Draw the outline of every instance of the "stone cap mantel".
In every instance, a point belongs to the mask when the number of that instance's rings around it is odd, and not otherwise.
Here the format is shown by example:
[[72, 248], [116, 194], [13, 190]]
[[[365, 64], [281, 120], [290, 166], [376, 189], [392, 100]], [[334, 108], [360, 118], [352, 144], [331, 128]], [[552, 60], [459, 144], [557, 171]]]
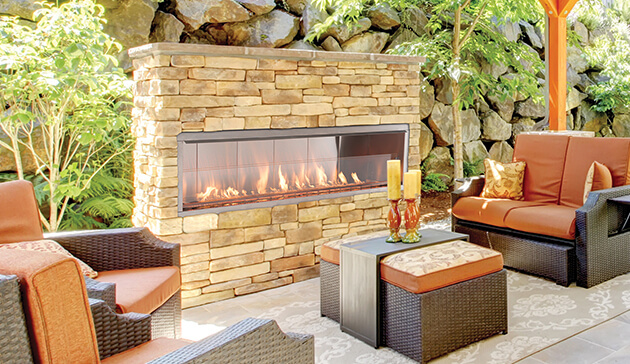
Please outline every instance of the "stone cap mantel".
[[312, 61], [314, 60], [328, 62], [361, 62], [376, 63], [399, 64], [422, 64], [426, 61], [425, 57], [367, 53], [315, 51], [277, 48], [264, 48], [193, 44], [169, 43], [153, 43], [129, 49], [128, 53], [131, 59], [136, 59], [148, 56], [161, 55], [197, 55], [221, 57], [257, 58]]

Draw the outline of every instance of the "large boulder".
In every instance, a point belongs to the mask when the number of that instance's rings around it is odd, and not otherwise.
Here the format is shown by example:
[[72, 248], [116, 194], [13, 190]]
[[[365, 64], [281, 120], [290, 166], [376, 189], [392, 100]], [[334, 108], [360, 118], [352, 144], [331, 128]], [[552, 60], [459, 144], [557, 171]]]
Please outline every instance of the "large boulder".
[[582, 92], [587, 92], [587, 90], [590, 86], [595, 85], [595, 82], [590, 78], [588, 74], [582, 73], [584, 74], [579, 74], [580, 80], [575, 86]]
[[298, 41], [293, 41], [288, 44], [289, 45], [283, 46], [283, 48], [290, 49], [307, 50], [310, 51], [321, 51], [322, 49], [315, 46], [303, 40], [296, 40]]
[[494, 95], [488, 95], [488, 100], [501, 118], [507, 122], [511, 122], [515, 108], [515, 103], [514, 98], [510, 97], [506, 97], [503, 101], [500, 96]]
[[434, 138], [433, 133], [429, 127], [425, 123], [419, 123], [420, 127], [419, 151], [421, 161], [427, 158], [432, 149], [434, 142]]
[[399, 27], [394, 33], [391, 37], [391, 41], [385, 50], [387, 51], [395, 49], [398, 46], [406, 42], [409, 42], [418, 38], [417, 34], [411, 30], [405, 27]]
[[535, 125], [536, 125], [536, 122], [530, 118], [522, 118], [512, 124], [512, 132], [514, 139], [518, 135], [524, 132], [528, 132], [533, 130]]
[[491, 146], [489, 152], [489, 158], [504, 163], [508, 163], [512, 162], [513, 153], [513, 149], [508, 142], [504, 141], [496, 142]]
[[429, 21], [427, 17], [423, 11], [419, 8], [415, 6], [409, 6], [405, 11], [405, 25], [412, 29], [416, 34], [421, 35], [429, 33], [426, 27]]
[[533, 25], [525, 21], [520, 21], [519, 24], [527, 37], [529, 39], [531, 46], [532, 46], [537, 49], [543, 49], [543, 42], [537, 32]]
[[384, 32], [366, 32], [355, 36], [342, 44], [341, 46], [344, 52], [367, 53], [380, 53], [383, 48], [384, 48], [388, 38], [389, 38], [389, 34]]
[[423, 165], [426, 174], [438, 173], [447, 175], [449, 177], [447, 182], [450, 182], [454, 175], [454, 168], [451, 162], [452, 157], [449, 148], [443, 147], [435, 147], [430, 153], [428, 157], [424, 161]]
[[185, 26], [174, 15], [160, 11], [157, 11], [152, 25], [152, 30], [149, 39], [150, 42], [179, 42], [180, 38]]
[[[313, 5], [309, 4], [304, 10], [303, 8], [302, 17], [301, 35], [305, 36], [312, 30], [315, 24], [322, 23], [328, 16], [328, 12], [324, 11]], [[325, 39], [331, 38], [330, 36]]]
[[372, 25], [383, 30], [389, 30], [400, 25], [401, 21], [397, 11], [392, 8], [388, 3], [383, 2], [371, 7], [368, 11], [368, 16], [372, 23]]
[[580, 92], [576, 89], [572, 87], [569, 91], [566, 100], [566, 106], [567, 110], [571, 110], [579, 106], [583, 100], [587, 98], [588, 95], [584, 94]]
[[283, 0], [282, 3], [285, 4], [290, 12], [301, 16], [306, 8], [311, 2], [307, 0]]
[[297, 34], [299, 30], [299, 18], [289, 13], [279, 10], [274, 10], [269, 13], [253, 18], [248, 22], [229, 24], [224, 25], [228, 35], [228, 42], [230, 45], [243, 46], [276, 48], [290, 43]]
[[[521, 34], [521, 30], [519, 24], [520, 23], [514, 23], [508, 20], [503, 24], [497, 25], [497, 29], [500, 34], [504, 35], [509, 42], [517, 42]], [[499, 21], [495, 18], [493, 18], [494, 23]]]
[[267, 13], [273, 10], [276, 5], [274, 0], [237, 0], [238, 3], [252, 12], [256, 15], [262, 15]]
[[580, 44], [585, 45], [589, 44], [589, 33], [587, 27], [582, 23], [576, 20], [574, 24], [573, 29], [575, 32], [580, 38]]
[[[429, 118], [429, 125], [435, 136], [438, 146], [445, 146], [452, 145], [454, 141], [454, 136], [453, 110], [452, 106], [447, 106], [437, 101]], [[462, 141], [467, 142], [479, 139], [481, 132], [481, 124], [474, 110], [470, 109], [461, 111], [460, 116], [462, 124]]]
[[482, 73], [490, 74], [496, 79], [503, 75], [508, 71], [508, 67], [501, 63], [489, 63], [484, 57], [480, 57], [480, 62], [482, 69]]
[[511, 125], [505, 121], [494, 111], [490, 111], [483, 120], [483, 133], [482, 137], [484, 140], [495, 141], [502, 141], [507, 140], [511, 137], [512, 133], [512, 129]]
[[542, 118], [546, 116], [546, 109], [544, 103], [535, 103], [531, 97], [526, 100], [521, 102], [516, 105], [516, 113], [524, 117], [533, 118]]
[[251, 16], [249, 11], [234, 0], [177, 0], [175, 9], [177, 17], [192, 29], [197, 29], [205, 23], [219, 23], [242, 22], [249, 20]]
[[356, 23], [346, 24], [336, 24], [330, 27], [323, 36], [329, 35], [335, 37], [340, 44], [342, 44], [354, 36], [366, 31], [370, 28], [372, 24], [369, 18], [360, 18]]
[[581, 130], [588, 131], [598, 132], [602, 129], [607, 125], [607, 115], [599, 112], [592, 109], [592, 105], [586, 101], [582, 101], [580, 109], [580, 118]]
[[613, 133], [617, 137], [630, 137], [630, 114], [616, 114], [613, 121], [612, 128]]
[[584, 56], [584, 52], [578, 48], [574, 46], [569, 46], [567, 49], [567, 59], [568, 63], [575, 71], [579, 73], [583, 73], [588, 70], [589, 66], [588, 62]]
[[436, 89], [436, 100], [443, 103], [449, 105], [453, 103], [452, 83], [451, 79], [447, 77], [439, 78], [434, 81]]
[[158, 4], [154, 1], [150, 0], [123, 0], [119, 2], [119, 6], [113, 9], [108, 9], [105, 14], [108, 21], [104, 28], [105, 32], [112, 36], [126, 48], [138, 46], [148, 43], [153, 21]]
[[426, 80], [421, 83], [420, 103], [418, 112], [420, 119], [424, 119], [430, 115], [432, 111], [435, 101], [435, 94], [434, 87]]
[[569, 87], [573, 87], [577, 85], [581, 82], [581, 79], [580, 74], [578, 74], [571, 66], [567, 66], [567, 86]]
[[33, 14], [36, 10], [41, 9], [41, 5], [33, 0], [0, 0], [0, 14], [5, 14], [15, 16], [32, 21], [35, 21]]
[[340, 45], [334, 37], [330, 36], [328, 36], [322, 43], [321, 45], [324, 50], [329, 51], [333, 51], [342, 52], [343, 50]]
[[483, 164], [482, 163], [484, 159], [489, 158], [489, 154], [484, 145], [481, 141], [477, 140], [463, 144], [463, 160], [478, 167], [483, 168]]

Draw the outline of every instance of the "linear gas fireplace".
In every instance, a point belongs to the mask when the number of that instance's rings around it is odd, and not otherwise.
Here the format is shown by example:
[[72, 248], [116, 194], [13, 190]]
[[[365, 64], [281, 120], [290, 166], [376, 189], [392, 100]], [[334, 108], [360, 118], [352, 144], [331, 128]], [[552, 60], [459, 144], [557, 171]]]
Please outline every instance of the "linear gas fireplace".
[[320, 199], [322, 194], [332, 198], [353, 194], [357, 191], [386, 187], [386, 161], [390, 159], [401, 159], [406, 165], [409, 134], [408, 124], [390, 125], [337, 127], [309, 129], [255, 130], [183, 133], [178, 136], [179, 177], [180, 175], [179, 211], [182, 216], [203, 212], [241, 209], [268, 206]]

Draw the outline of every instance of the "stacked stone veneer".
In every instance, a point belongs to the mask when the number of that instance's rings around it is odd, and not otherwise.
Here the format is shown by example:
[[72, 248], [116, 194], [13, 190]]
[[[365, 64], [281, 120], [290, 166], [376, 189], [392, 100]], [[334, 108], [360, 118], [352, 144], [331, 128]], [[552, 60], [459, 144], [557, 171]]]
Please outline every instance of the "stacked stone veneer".
[[321, 244], [330, 240], [385, 229], [387, 202], [385, 192], [358, 194], [346, 197], [264, 208], [178, 217], [177, 135], [184, 132], [260, 129], [313, 128], [322, 127], [403, 123], [410, 126], [408, 168], [419, 168], [419, 66], [420, 58], [379, 55], [176, 44], [152, 44], [129, 51], [135, 66], [134, 133], [137, 138], [135, 153], [135, 198], [134, 225], [148, 227], [154, 234], [167, 241], [182, 244], [182, 295], [184, 308], [284, 285], [318, 276]]

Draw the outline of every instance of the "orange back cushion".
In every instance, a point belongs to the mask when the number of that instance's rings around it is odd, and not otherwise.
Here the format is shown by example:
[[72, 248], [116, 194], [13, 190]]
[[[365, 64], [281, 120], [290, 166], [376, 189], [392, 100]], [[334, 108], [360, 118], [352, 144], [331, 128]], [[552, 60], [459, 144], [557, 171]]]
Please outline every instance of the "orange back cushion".
[[[523, 185], [524, 201], [532, 201], [557, 204], [559, 199], [564, 165], [569, 140], [569, 136], [565, 135], [552, 135], [521, 134], [517, 136], [513, 156], [513, 161], [526, 161], [525, 177]], [[581, 186], [584, 187], [584, 179]]]
[[18, 250], [5, 250], [0, 255], [0, 274], [16, 274], [20, 279], [25, 315], [28, 322], [30, 339], [35, 362], [40, 363], [99, 363], [99, 357], [95, 331], [83, 277], [75, 260], [56, 254]]
[[572, 137], [568, 145], [566, 161], [564, 169], [563, 180], [559, 204], [576, 208], [583, 205], [584, 191], [585, 182], [589, 168], [594, 161], [604, 164], [611, 172], [613, 186], [622, 186], [630, 183], [630, 170], [629, 166], [630, 158], [630, 138], [600, 138]]
[[11, 243], [15, 242], [39, 240], [43, 239], [43, 234], [39, 217], [39, 212], [32, 184], [27, 181], [19, 180], [21, 181], [15, 181], [0, 183], [0, 244]]

